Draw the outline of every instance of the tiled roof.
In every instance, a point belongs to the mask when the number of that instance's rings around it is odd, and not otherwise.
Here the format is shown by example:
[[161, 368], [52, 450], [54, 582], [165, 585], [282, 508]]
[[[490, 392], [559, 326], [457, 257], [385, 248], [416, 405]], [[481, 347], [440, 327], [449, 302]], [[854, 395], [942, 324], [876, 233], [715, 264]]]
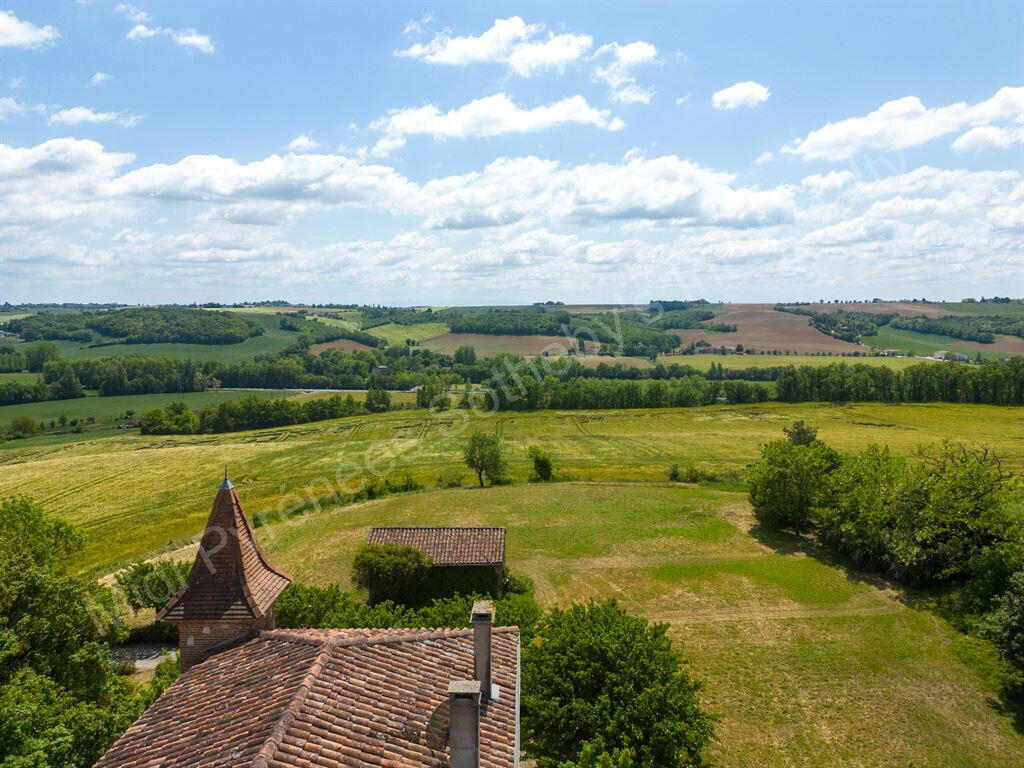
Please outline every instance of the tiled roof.
[[370, 531], [367, 543], [374, 545], [387, 543], [414, 546], [431, 558], [435, 566], [480, 565], [503, 564], [505, 559], [505, 528], [421, 527], [374, 527]]
[[[270, 630], [235, 648], [220, 653], [186, 671], [113, 746], [94, 768], [296, 768], [441, 768], [449, 761], [444, 736], [449, 681], [473, 678], [473, 630], [356, 630]], [[495, 627], [492, 634], [492, 680], [500, 690], [480, 711], [481, 768], [512, 768], [516, 765], [519, 632], [515, 627]]]
[[226, 479], [218, 492], [191, 571], [184, 586], [157, 616], [158, 620], [222, 619], [226, 618], [257, 619], [266, 615], [279, 595], [290, 582], [289, 577], [269, 564], [262, 553], [242, 509], [238, 494]]

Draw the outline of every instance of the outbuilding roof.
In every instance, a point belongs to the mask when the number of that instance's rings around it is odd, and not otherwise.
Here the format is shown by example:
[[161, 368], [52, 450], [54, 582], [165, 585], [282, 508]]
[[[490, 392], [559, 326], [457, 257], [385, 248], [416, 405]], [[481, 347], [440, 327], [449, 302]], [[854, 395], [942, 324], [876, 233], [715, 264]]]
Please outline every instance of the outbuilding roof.
[[480, 527], [375, 527], [370, 530], [367, 543], [371, 545], [390, 544], [414, 546], [432, 559], [434, 566], [495, 565], [502, 565], [505, 560], [505, 529]]

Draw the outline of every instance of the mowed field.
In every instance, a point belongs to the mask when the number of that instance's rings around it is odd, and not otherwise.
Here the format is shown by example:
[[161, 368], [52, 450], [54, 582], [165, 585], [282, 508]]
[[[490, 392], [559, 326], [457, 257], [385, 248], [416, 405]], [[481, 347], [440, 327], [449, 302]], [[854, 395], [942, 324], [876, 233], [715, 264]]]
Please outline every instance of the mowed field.
[[[508, 565], [535, 578], [538, 598], [547, 606], [590, 597], [615, 597], [629, 610], [670, 624], [670, 633], [707, 687], [703, 699], [722, 718], [708, 756], [711, 765], [760, 768], [886, 766], [1020, 766], [1024, 760], [1024, 738], [996, 708], [989, 653], [928, 611], [909, 608], [901, 593], [784, 538], [766, 537], [755, 529], [740, 479], [764, 441], [781, 436], [781, 427], [798, 418], [820, 427], [820, 436], [842, 450], [858, 450], [874, 440], [903, 455], [947, 437], [990, 443], [1016, 472], [1024, 468], [1024, 409], [958, 405], [769, 404], [676, 409], [475, 415], [459, 411], [433, 415], [416, 410], [217, 436], [153, 437], [120, 433], [56, 445], [30, 440], [0, 445], [0, 494], [25, 493], [82, 527], [87, 550], [75, 567], [100, 576], [134, 557], [172, 551], [187, 557], [206, 520], [223, 465], [227, 465], [249, 515], [266, 521], [255, 531], [272, 560], [302, 582], [349, 584], [352, 555], [371, 525], [502, 525], [508, 529]], [[462, 489], [422, 491], [339, 508], [329, 498], [334, 490], [353, 487], [370, 467], [387, 476], [407, 471], [429, 487], [442, 471], [461, 467], [461, 445], [474, 428], [499, 434], [509, 460], [513, 486], [476, 490], [466, 470]], [[543, 445], [565, 483], [528, 485], [528, 446]], [[699, 487], [665, 483], [665, 469], [673, 461], [717, 472], [724, 480]], [[290, 517], [276, 512], [297, 508], [303, 513]]]
[[714, 318], [714, 323], [735, 325], [738, 331], [725, 333], [697, 329], [675, 330], [668, 331], [679, 336], [684, 344], [703, 339], [714, 345], [734, 346], [738, 344], [761, 351], [779, 350], [794, 353], [806, 353], [829, 352], [836, 353], [869, 352], [867, 347], [833, 338], [810, 326], [808, 317], [777, 311], [767, 305], [736, 305], [728, 305], [728, 311]]
[[985, 344], [934, 334], [926, 334], [883, 326], [875, 336], [865, 337], [864, 341], [876, 349], [885, 349], [890, 348], [913, 352], [917, 354], [931, 354], [940, 350], [959, 352], [968, 356], [973, 360], [976, 353], [980, 351], [984, 359], [998, 359], [1016, 355], [1024, 355], [1024, 339], [1006, 335], [998, 335], [993, 343]]
[[387, 341], [388, 345], [403, 345], [406, 339], [412, 339], [418, 342], [422, 342], [448, 333], [449, 327], [441, 323], [424, 323], [409, 325], [401, 325], [393, 323], [389, 323], [366, 329], [367, 333]]
[[[84, 528], [87, 549], [77, 566], [84, 570], [99, 570], [188, 541], [201, 528], [208, 510], [210, 489], [225, 465], [245, 493], [252, 512], [269, 512], [294, 506], [327, 492], [317, 487], [351, 476], [349, 486], [373, 472], [385, 475], [408, 472], [429, 487], [444, 470], [462, 467], [461, 447], [472, 430], [492, 431], [502, 437], [513, 481], [526, 482], [530, 469], [526, 450], [535, 443], [547, 449], [559, 470], [580, 481], [663, 481], [669, 463], [692, 463], [737, 482], [764, 442], [781, 436], [781, 427], [799, 418], [821, 428], [821, 437], [843, 450], [858, 450], [871, 441], [885, 443], [900, 453], [911, 454], [916, 446], [949, 438], [985, 442], [1004, 455], [1010, 468], [1024, 469], [1024, 408], [939, 404], [857, 404], [847, 405], [766, 403], [691, 408], [480, 414], [457, 410], [436, 414], [415, 410], [220, 435], [150, 436], [106, 430], [96, 436], [50, 446], [43, 437], [0, 444], [0, 494], [27, 493]], [[131, 475], [131, 484], [118, 481]]]
[[[537, 355], [547, 351], [555, 354], [566, 351], [571, 341], [563, 336], [529, 335], [497, 335], [470, 333], [446, 333], [424, 342], [424, 346], [452, 355], [460, 346], [472, 346], [478, 356], [491, 356], [501, 353], [509, 353], [525, 355]], [[586, 342], [588, 350], [593, 346], [591, 342]]]
[[985, 661], [966, 661], [972, 644], [935, 615], [907, 607], [893, 591], [873, 586], [867, 578], [812, 556], [788, 540], [767, 540], [752, 534], [749, 508], [742, 493], [661, 485], [571, 484], [425, 492], [314, 514], [300, 520], [260, 528], [257, 532], [272, 560], [301, 581], [348, 584], [353, 555], [372, 525], [503, 525], [507, 530], [509, 568], [531, 575], [545, 606], [589, 598], [614, 598], [630, 611], [670, 625], [670, 634], [706, 687], [702, 699], [721, 719], [707, 756], [711, 765], [743, 768], [928, 766], [934, 768], [1020, 766], [1024, 760], [1024, 737], [991, 706], [993, 691]]

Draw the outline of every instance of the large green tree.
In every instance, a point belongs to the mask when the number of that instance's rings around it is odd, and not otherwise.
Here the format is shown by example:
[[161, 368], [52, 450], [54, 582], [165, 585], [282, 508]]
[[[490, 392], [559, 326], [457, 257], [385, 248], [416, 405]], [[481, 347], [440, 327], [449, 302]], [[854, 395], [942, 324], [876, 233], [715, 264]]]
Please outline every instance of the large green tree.
[[523, 649], [523, 730], [526, 747], [541, 768], [554, 768], [566, 762], [602, 766], [619, 766], [630, 758], [621, 751], [630, 750], [634, 768], [678, 768], [701, 765], [701, 753], [713, 733], [713, 718], [701, 708], [697, 695], [702, 686], [688, 672], [684, 661], [667, 636], [667, 624], [649, 624], [645, 619], [627, 614], [613, 599], [602, 603], [574, 604], [567, 609], [553, 608], [541, 619], [535, 640]]
[[841, 457], [835, 450], [818, 440], [805, 444], [786, 439], [770, 442], [763, 446], [761, 460], [751, 468], [748, 474], [748, 491], [755, 517], [765, 525], [802, 532], [812, 527], [814, 510], [827, 502], [830, 476], [840, 464]]
[[[108, 643], [119, 641], [127, 635], [109, 592], [92, 580], [70, 574], [66, 567], [80, 546], [80, 537], [67, 522], [47, 517], [38, 506], [23, 496], [0, 500], [0, 765], [4, 768], [85, 768], [95, 762], [156, 696], [163, 687], [140, 685], [113, 672]], [[161, 686], [166, 687], [172, 678], [161, 677]]]

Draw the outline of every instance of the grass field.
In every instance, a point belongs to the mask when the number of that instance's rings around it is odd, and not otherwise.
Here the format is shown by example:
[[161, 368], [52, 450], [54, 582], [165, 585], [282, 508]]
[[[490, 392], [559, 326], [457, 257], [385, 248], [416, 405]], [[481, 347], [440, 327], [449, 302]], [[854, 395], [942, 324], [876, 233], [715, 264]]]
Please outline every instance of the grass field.
[[[227, 363], [235, 363], [251, 359], [258, 354], [275, 354], [296, 341], [297, 333], [280, 330], [278, 317], [270, 313], [237, 312], [243, 316], [264, 327], [264, 334], [237, 344], [220, 345], [167, 343], [155, 344], [120, 344], [96, 347], [65, 341], [56, 342], [60, 358], [72, 359], [89, 359], [124, 356], [158, 356], [201, 361], [217, 361]], [[26, 344], [20, 343], [13, 346], [18, 349]]]
[[[786, 540], [767, 538], [752, 527], [749, 506], [739, 480], [764, 441], [781, 436], [781, 427], [798, 418], [820, 427], [820, 436], [842, 450], [856, 450], [873, 441], [886, 443], [898, 454], [947, 437], [990, 443], [1015, 471], [1024, 469], [1024, 409], [961, 405], [771, 404], [654, 410], [493, 414], [402, 412], [223, 435], [153, 437], [111, 431], [102, 439], [12, 441], [0, 446], [0, 494], [25, 493], [82, 528], [86, 548], [75, 569], [100, 575], [133, 558], [169, 551], [187, 557], [206, 520], [222, 467], [227, 465], [249, 515], [267, 521], [256, 533], [273, 561], [302, 581], [348, 584], [352, 554], [370, 525], [501, 525], [507, 527], [509, 568], [531, 574], [544, 605], [612, 595], [631, 611], [669, 623], [671, 634], [706, 684], [705, 703], [722, 717], [708, 755], [712, 765], [733, 767], [1018, 766], [1024, 759], [1024, 738], [995, 708], [989, 656], [933, 614], [905, 606], [900, 594]], [[352, 488], [370, 465], [385, 476], [408, 471], [429, 487], [442, 471], [460, 467], [463, 436], [476, 427], [500, 435], [510, 464], [512, 486], [475, 490], [466, 470], [463, 488], [401, 495], [339, 508], [328, 497], [344, 481]], [[524, 483], [530, 470], [526, 449], [535, 443], [547, 449], [563, 482], [543, 486]], [[724, 479], [698, 488], [665, 483], [665, 470], [672, 461], [712, 470]], [[279, 523], [276, 511], [297, 508], [306, 513]]]
[[797, 366], [823, 366], [840, 363], [877, 365], [899, 370], [920, 363], [930, 361], [924, 358], [894, 357], [877, 357], [829, 355], [731, 355], [699, 354], [697, 355], [673, 355], [660, 357], [658, 361], [666, 364], [675, 363], [692, 366], [703, 371], [709, 370], [712, 363], [717, 363], [730, 370], [758, 367], [768, 367], [792, 365]]
[[980, 351], [984, 359], [1001, 359], [1016, 354], [1024, 354], [1024, 340], [1008, 336], [1000, 336], [995, 344], [984, 344], [963, 341], [955, 338], [932, 334], [925, 334], [884, 326], [878, 329], [877, 335], [864, 338], [865, 343], [879, 349], [891, 348], [905, 351], [912, 351], [917, 354], [931, 354], [940, 350], [963, 353], [973, 360], [976, 353]]
[[[94, 395], [83, 398], [0, 406], [0, 426], [5, 427], [17, 416], [27, 416], [37, 423], [58, 419], [62, 414], [68, 419], [84, 420], [91, 416], [96, 420], [94, 425], [82, 425], [91, 433], [95, 431], [109, 432], [110, 425], [123, 422], [122, 414], [131, 410], [138, 418], [145, 410], [160, 407], [181, 399], [194, 409], [250, 395], [266, 398], [295, 395], [278, 390], [220, 390], [181, 394], [173, 393], [101, 397]], [[46, 436], [29, 440], [46, 440]]]
[[960, 661], [965, 640], [934, 615], [904, 606], [894, 592], [873, 586], [859, 576], [809, 556], [786, 541], [766, 541], [750, 534], [751, 517], [743, 494], [716, 490], [611, 483], [596, 485], [572, 484], [419, 493], [328, 511], [296, 521], [260, 528], [258, 534], [273, 561], [301, 581], [348, 584], [353, 554], [372, 525], [497, 525], [507, 527], [509, 568], [531, 575], [542, 604], [564, 604], [576, 599], [614, 597], [630, 611], [670, 624], [670, 633], [707, 687], [703, 697], [708, 707], [722, 716], [708, 757], [714, 766], [949, 766], [1017, 766], [1024, 760], [1024, 740], [1007, 719], [993, 712], [984, 666]]
[[372, 335], [386, 340], [389, 345], [404, 345], [406, 338], [421, 342], [449, 333], [449, 327], [441, 323], [425, 323], [410, 325], [402, 325], [389, 323], [371, 328], [366, 331]]
[[[1009, 466], [1024, 469], [1020, 408], [958, 405], [877, 404], [843, 405], [765, 403], [758, 405], [624, 411], [544, 412], [474, 416], [460, 410], [432, 416], [423, 411], [408, 411], [230, 434], [190, 436], [145, 436], [108, 430], [105, 439], [80, 439], [49, 446], [42, 437], [0, 445], [0, 494], [30, 493], [54, 513], [65, 515], [85, 530], [86, 548], [79, 567], [99, 571], [136, 556], [152, 554], [187, 540], [201, 528], [208, 510], [210, 487], [225, 464], [246, 494], [251, 511], [266, 511], [299, 503], [295, 495], [319, 479], [335, 478], [342, 467], [374, 465], [384, 474], [408, 471], [429, 487], [445, 469], [461, 466], [461, 444], [470, 429], [492, 430], [503, 438], [513, 481], [525, 481], [529, 473], [527, 447], [536, 443], [548, 449], [559, 469], [582, 481], [661, 481], [670, 462], [693, 463], [724, 475], [741, 475], [758, 454], [760, 443], [780, 436], [782, 426], [800, 417], [821, 428], [821, 437], [844, 450], [858, 450], [870, 441], [885, 442], [901, 454], [947, 437], [986, 442], [1005, 455]], [[134, 477], [130, 485], [117, 482], [126, 475]], [[94, 398], [98, 406], [113, 398]]]
[[8, 373], [0, 373], [0, 384], [8, 382], [27, 384], [32, 384], [37, 382], [40, 378], [41, 374], [37, 373], [21, 372], [10, 372]]

